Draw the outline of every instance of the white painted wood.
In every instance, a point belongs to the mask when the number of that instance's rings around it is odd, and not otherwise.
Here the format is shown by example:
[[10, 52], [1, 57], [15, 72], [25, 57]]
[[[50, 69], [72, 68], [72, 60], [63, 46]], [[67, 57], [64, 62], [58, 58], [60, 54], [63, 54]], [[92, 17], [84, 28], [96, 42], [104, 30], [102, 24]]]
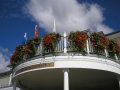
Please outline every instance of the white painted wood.
[[[25, 67], [27, 67], [33, 65], [44, 63], [54, 62], [54, 67], [47, 67], [41, 68], [30, 70], [23, 72], [21, 73], [23, 73], [36, 70], [48, 69], [57, 68], [81, 68], [94, 69], [103, 70], [115, 73], [120, 74], [120, 64], [116, 62], [109, 59], [92, 56], [73, 56], [75, 57], [71, 56], [58, 56], [54, 57], [51, 57], [41, 58], [29, 61], [21, 64], [15, 68], [13, 72], [14, 72], [13, 78], [14, 77], [17, 75], [15, 74], [16, 72], [17, 71]], [[20, 72], [18, 75], [21, 74]]]

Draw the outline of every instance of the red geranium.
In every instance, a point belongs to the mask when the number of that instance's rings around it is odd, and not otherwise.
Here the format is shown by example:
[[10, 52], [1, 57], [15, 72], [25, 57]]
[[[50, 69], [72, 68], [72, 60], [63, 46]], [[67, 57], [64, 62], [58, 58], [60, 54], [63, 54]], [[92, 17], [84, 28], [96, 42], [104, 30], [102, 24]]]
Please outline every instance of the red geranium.
[[115, 44], [115, 51], [118, 56], [120, 53], [120, 46], [117, 40], [114, 40]]
[[117, 56], [120, 56], [120, 45], [117, 40], [112, 40], [114, 39], [110, 40], [109, 39], [108, 52], [110, 57], [114, 57], [115, 54], [117, 54]]
[[35, 38], [31, 38], [25, 43], [27, 44], [20, 45], [15, 48], [15, 52], [13, 54], [10, 59], [10, 61], [12, 65], [16, 65], [18, 61], [19, 61], [23, 60], [24, 56], [30, 55], [33, 54], [34, 55], [36, 53], [38, 45], [40, 44], [41, 40], [39, 37], [33, 37]]
[[70, 33], [68, 38], [72, 43], [73, 44], [72, 47], [75, 48], [76, 48], [80, 51], [84, 49], [85, 46], [86, 48], [86, 41], [88, 38], [88, 37], [87, 33], [78, 31], [74, 32], [72, 32]]
[[53, 50], [53, 52], [56, 45], [56, 42], [59, 41], [61, 36], [59, 35], [61, 34], [55, 33], [48, 33], [50, 34], [45, 34], [43, 38], [43, 44], [45, 48], [45, 50]]
[[24, 55], [24, 54], [17, 51], [15, 51], [11, 57], [10, 60], [11, 63], [20, 61], [23, 57]]
[[109, 42], [107, 38], [102, 34], [100, 34], [95, 32], [91, 34], [91, 39], [92, 45], [100, 49], [103, 49], [108, 47]]

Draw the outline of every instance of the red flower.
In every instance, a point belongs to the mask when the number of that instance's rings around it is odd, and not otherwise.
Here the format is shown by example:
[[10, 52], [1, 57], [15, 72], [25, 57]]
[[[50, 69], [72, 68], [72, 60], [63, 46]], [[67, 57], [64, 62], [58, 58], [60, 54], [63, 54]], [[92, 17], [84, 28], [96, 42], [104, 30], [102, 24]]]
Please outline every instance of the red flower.
[[55, 43], [60, 40], [60, 36], [61, 37], [57, 32], [57, 34], [55, 33], [52, 33], [44, 35], [43, 40], [43, 44], [46, 48], [47, 49], [54, 49], [55, 47], [54, 48], [53, 43]]
[[88, 39], [88, 35], [84, 32], [76, 31], [78, 32], [71, 32], [68, 38], [70, 40], [75, 43], [74, 47], [78, 47], [81, 51], [81, 48], [83, 50], [86, 45], [86, 40]]
[[96, 46], [101, 49], [107, 48], [109, 43], [108, 39], [102, 34], [99, 34], [95, 32], [91, 34], [91, 41], [92, 41], [94, 46]]
[[114, 40], [115, 46], [115, 50], [118, 55], [120, 54], [120, 46], [117, 40]]

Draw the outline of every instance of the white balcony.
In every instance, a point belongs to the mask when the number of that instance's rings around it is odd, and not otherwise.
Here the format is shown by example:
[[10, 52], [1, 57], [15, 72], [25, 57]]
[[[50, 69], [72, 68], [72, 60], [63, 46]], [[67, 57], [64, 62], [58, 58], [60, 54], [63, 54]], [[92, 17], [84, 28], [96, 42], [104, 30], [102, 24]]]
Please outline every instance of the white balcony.
[[[64, 86], [64, 90], [111, 90], [119, 90], [119, 80], [118, 80], [120, 77], [120, 66], [119, 59], [115, 54], [113, 58], [110, 58], [110, 57], [106, 49], [99, 50], [91, 45], [91, 43], [89, 39], [88, 39], [86, 43], [86, 47], [84, 49], [84, 53], [79, 52], [75, 50], [71, 49], [70, 44], [71, 46], [72, 42], [68, 42], [66, 35], [65, 34], [57, 44], [56, 47], [55, 52], [52, 56], [51, 52], [53, 51], [49, 50], [45, 52], [44, 53], [44, 57], [43, 55], [41, 46], [39, 47], [36, 56], [32, 57], [33, 58], [28, 58], [25, 60], [21, 62], [13, 69], [13, 73], [12, 82], [17, 84], [14, 85], [21, 88], [23, 88], [26, 90], [62, 90]], [[62, 72], [67, 69], [69, 72]], [[97, 53], [96, 51], [97, 49]]]

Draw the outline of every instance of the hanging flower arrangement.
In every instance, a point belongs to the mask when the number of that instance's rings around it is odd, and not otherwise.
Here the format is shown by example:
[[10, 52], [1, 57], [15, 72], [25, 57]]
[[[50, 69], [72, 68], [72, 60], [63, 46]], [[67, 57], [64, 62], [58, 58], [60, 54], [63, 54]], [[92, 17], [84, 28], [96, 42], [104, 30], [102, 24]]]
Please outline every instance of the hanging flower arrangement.
[[118, 42], [118, 41], [115, 40], [115, 51], [118, 57], [119, 55], [120, 57], [120, 46]]
[[118, 41], [114, 40], [109, 40], [108, 51], [110, 56], [114, 56], [115, 52], [117, 55], [118, 57], [120, 54], [120, 44], [119, 46]]
[[83, 32], [78, 31], [74, 32], [71, 32], [68, 37], [68, 38], [70, 42], [70, 46], [73, 50], [78, 51], [84, 51], [84, 49], [86, 46], [86, 41], [88, 38], [88, 37], [87, 33]]
[[36, 52], [40, 43], [41, 43], [41, 39], [38, 37], [32, 37], [34, 38], [30, 38], [26, 43], [26, 46], [24, 48], [25, 52], [29, 54], [30, 55], [35, 55]]
[[23, 60], [24, 57], [30, 55], [34, 55], [36, 53], [38, 45], [40, 44], [41, 40], [39, 37], [35, 37], [30, 39], [25, 43], [27, 44], [20, 45], [15, 48], [15, 52], [13, 54], [10, 59], [10, 61], [12, 65], [13, 66], [17, 65], [16, 64], [22, 60]]
[[44, 52], [50, 51], [50, 52], [54, 53], [56, 47], [56, 43], [60, 40], [61, 36], [60, 34], [56, 33], [48, 33], [50, 34], [46, 34], [43, 36], [43, 40]]
[[10, 64], [11, 62], [12, 66], [14, 66], [23, 58], [23, 54], [18, 52], [14, 52], [10, 59]]
[[23, 45], [20, 45], [16, 47], [15, 50], [15, 51], [12, 55], [10, 59], [10, 61], [13, 67], [14, 66], [18, 63], [18, 62], [22, 60], [24, 56], [23, 49]]
[[107, 38], [102, 34], [100, 34], [95, 32], [91, 34], [90, 38], [93, 46], [97, 48], [98, 49], [104, 49], [108, 47], [109, 42]]
[[[17, 65], [20, 61], [25, 60], [26, 57], [29, 58], [32, 56], [34, 56], [36, 53], [39, 45], [40, 47], [41, 45], [42, 50], [41, 48], [42, 54], [40, 55], [51, 53], [55, 55], [55, 50], [57, 43], [61, 39], [61, 35], [57, 33], [48, 33], [50, 34], [45, 34], [42, 39], [38, 37], [34, 37], [29, 39], [25, 44], [17, 46], [15, 49], [15, 51], [12, 55], [10, 59], [11, 64], [13, 67]], [[95, 32], [90, 35], [90, 43], [94, 46], [89, 48], [92, 48], [92, 51], [89, 52], [92, 53], [101, 54], [101, 53], [104, 49], [108, 50], [109, 55], [110, 57], [114, 57], [115, 53], [118, 56], [120, 56], [120, 46], [117, 41], [113, 40], [108, 40], [103, 34], [95, 33]], [[86, 51], [85, 53], [86, 44], [87, 44], [86, 42], [89, 37], [86, 32], [78, 31], [74, 32], [70, 32], [70, 33], [67, 37], [69, 41], [69, 43], [66, 42], [67, 43], [67, 47], [71, 47], [69, 48], [68, 49], [68, 50], [80, 52], [85, 55]], [[63, 47], [64, 47], [63, 45], [65, 42], [63, 44], [63, 41], [60, 45], [62, 44], [62, 48]]]

